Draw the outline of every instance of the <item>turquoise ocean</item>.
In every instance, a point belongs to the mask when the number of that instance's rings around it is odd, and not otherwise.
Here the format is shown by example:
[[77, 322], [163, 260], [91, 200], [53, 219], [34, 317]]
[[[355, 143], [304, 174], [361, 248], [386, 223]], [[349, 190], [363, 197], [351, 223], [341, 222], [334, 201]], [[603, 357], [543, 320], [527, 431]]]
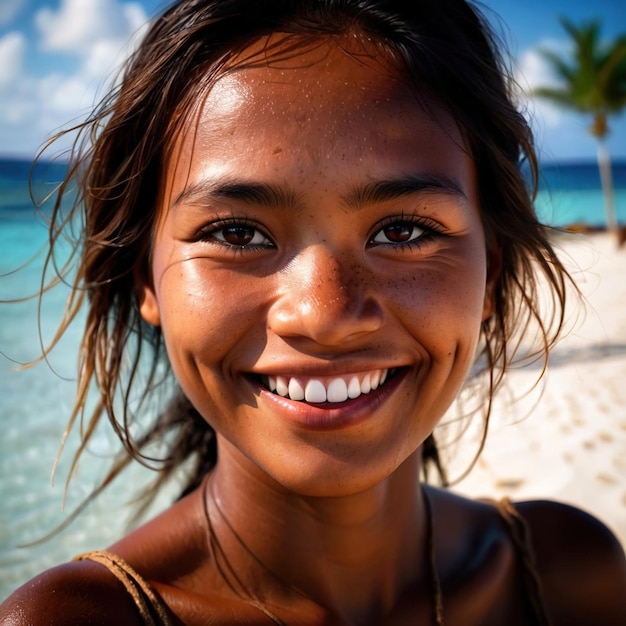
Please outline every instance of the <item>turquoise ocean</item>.
[[[68, 292], [63, 286], [53, 289], [43, 300], [38, 322], [38, 302], [32, 298], [6, 305], [2, 301], [27, 298], [38, 291], [41, 279], [42, 253], [46, 242], [45, 209], [42, 216], [35, 213], [28, 191], [29, 162], [0, 160], [0, 425], [0, 601], [15, 588], [41, 570], [68, 559], [83, 551], [106, 546], [122, 533], [129, 521], [131, 506], [120, 507], [148, 477], [148, 471], [139, 466], [128, 472], [66, 529], [44, 543], [28, 547], [19, 547], [37, 540], [56, 527], [87, 494], [101, 475], [117, 448], [115, 439], [106, 427], [98, 431], [72, 480], [63, 512], [64, 485], [77, 442], [77, 432], [69, 436], [52, 485], [51, 474], [73, 401], [79, 328], [75, 328], [56, 348], [48, 363], [38, 363], [24, 370], [23, 364], [38, 358], [41, 343], [50, 341], [61, 315]], [[541, 171], [541, 185], [536, 209], [544, 223], [559, 227], [575, 224], [602, 227], [605, 223], [604, 204], [597, 167], [594, 161], [546, 164]], [[612, 164], [619, 222], [626, 223], [626, 165], [626, 161]], [[48, 189], [38, 182], [43, 176], [52, 183], [62, 179], [65, 166], [41, 164], [34, 176], [37, 195], [45, 194]], [[162, 507], [174, 494], [163, 494], [155, 509]]]

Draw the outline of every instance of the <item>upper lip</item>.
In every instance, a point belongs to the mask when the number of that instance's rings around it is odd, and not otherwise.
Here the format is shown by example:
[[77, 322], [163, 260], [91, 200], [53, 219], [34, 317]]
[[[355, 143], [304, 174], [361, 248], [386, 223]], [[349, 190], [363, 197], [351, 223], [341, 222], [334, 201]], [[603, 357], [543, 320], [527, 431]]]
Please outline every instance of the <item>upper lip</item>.
[[286, 362], [268, 364], [267, 367], [257, 365], [247, 373], [254, 376], [280, 376], [306, 378], [323, 378], [342, 377], [361, 374], [377, 370], [391, 370], [406, 367], [406, 363], [375, 362], [371, 361], [357, 363], [335, 360], [304, 364], [293, 362]]

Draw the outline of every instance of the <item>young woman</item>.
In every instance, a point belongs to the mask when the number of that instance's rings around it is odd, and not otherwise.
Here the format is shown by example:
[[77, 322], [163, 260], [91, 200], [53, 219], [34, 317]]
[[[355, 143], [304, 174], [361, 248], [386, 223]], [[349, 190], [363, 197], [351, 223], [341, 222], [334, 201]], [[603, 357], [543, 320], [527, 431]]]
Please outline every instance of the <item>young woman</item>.
[[[84, 226], [68, 324], [83, 299], [88, 307], [74, 420], [85, 408], [92, 385], [100, 393], [93, 423], [106, 413], [131, 455], [147, 454], [156, 440], [169, 450], [157, 484], [182, 468], [188, 473], [185, 494], [171, 508], [103, 552], [89, 553], [40, 575], [11, 595], [0, 611], [3, 624], [409, 624], [626, 624], [626, 564], [621, 546], [600, 522], [573, 508], [551, 502], [497, 503], [471, 501], [419, 481], [429, 465], [439, 466], [433, 431], [479, 360], [486, 371], [485, 413], [511, 359], [513, 338], [527, 323], [540, 321], [544, 353], [558, 336], [567, 277], [536, 218], [520, 167], [524, 158], [537, 175], [529, 127], [512, 104], [508, 82], [487, 27], [475, 8], [461, 0], [265, 0], [181, 0], [156, 20], [115, 92], [84, 126], [93, 144], [75, 156], [68, 180], [78, 178], [82, 193], [68, 217], [61, 212], [62, 187], [52, 225], [53, 243], [64, 233], [64, 224], [82, 211]], [[131, 414], [137, 386], [142, 400], [170, 394], [169, 404], [150, 425], [142, 408]], [[538, 280], [557, 304], [548, 320], [538, 315]], [[130, 437], [144, 423], [143, 436]], [[140, 375], [147, 359], [150, 376]]]

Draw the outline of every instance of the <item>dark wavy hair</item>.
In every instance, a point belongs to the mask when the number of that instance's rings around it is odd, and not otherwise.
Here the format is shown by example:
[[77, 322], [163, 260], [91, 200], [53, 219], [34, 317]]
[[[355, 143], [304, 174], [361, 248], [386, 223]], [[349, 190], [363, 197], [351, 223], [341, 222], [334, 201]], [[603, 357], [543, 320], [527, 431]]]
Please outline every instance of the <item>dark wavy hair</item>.
[[[145, 38], [125, 66], [121, 80], [84, 123], [65, 132], [76, 132], [67, 179], [60, 185], [52, 214], [48, 266], [55, 263], [55, 252], [71, 225], [79, 224], [71, 262], [57, 270], [63, 279], [72, 278], [71, 300], [49, 352], [86, 303], [86, 321], [81, 345], [77, 395], [68, 428], [80, 420], [85, 431], [74, 461], [75, 465], [101, 417], [107, 415], [125, 449], [92, 497], [109, 484], [133, 458], [152, 463], [154, 442], [166, 442], [155, 479], [143, 494], [148, 501], [170, 477], [184, 467], [182, 493], [190, 492], [217, 462], [216, 435], [172, 381], [160, 330], [142, 322], [136, 288], [137, 276], [147, 275], [160, 186], [167, 157], [185, 120], [213, 80], [245, 62], [242, 54], [251, 44], [274, 33], [283, 33], [281, 52], [295, 56], [307, 45], [351, 31], [363, 34], [376, 46], [375, 54], [392, 63], [415, 89], [424, 89], [455, 117], [476, 166], [481, 211], [489, 254], [499, 262], [494, 285], [494, 314], [482, 324], [481, 361], [488, 376], [483, 428], [486, 433], [492, 398], [515, 354], [521, 329], [536, 322], [541, 336], [538, 354], [545, 357], [562, 329], [568, 274], [555, 254], [533, 208], [538, 168], [530, 128], [515, 104], [511, 74], [500, 56], [496, 38], [477, 7], [463, 0], [179, 0], [153, 21]], [[423, 445], [424, 471], [433, 463], [445, 485], [446, 480], [433, 435]], [[539, 284], [552, 295], [550, 311], [539, 310]], [[161, 409], [149, 412], [143, 404], [159, 390]], [[87, 402], [93, 389], [98, 390], [95, 407]], [[63, 199], [78, 189], [67, 210]], [[141, 364], [148, 368], [140, 377]]]

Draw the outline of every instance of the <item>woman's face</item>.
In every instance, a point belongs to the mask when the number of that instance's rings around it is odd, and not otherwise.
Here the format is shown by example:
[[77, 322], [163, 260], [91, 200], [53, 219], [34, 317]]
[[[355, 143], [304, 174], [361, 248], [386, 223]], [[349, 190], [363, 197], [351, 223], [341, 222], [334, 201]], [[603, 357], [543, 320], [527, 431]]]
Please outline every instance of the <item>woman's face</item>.
[[477, 195], [474, 166], [453, 119], [434, 103], [426, 114], [413, 95], [389, 70], [369, 59], [356, 60], [329, 43], [277, 67], [248, 68], [223, 75], [188, 121], [167, 167], [160, 218], [154, 240], [151, 284], [143, 286], [142, 314], [147, 321], [161, 327], [173, 369], [185, 393], [218, 433], [221, 465], [234, 462], [293, 491], [310, 495], [337, 495], [357, 492], [380, 482], [418, 449], [456, 396], [473, 360], [481, 322], [492, 307], [486, 283], [486, 253]]

